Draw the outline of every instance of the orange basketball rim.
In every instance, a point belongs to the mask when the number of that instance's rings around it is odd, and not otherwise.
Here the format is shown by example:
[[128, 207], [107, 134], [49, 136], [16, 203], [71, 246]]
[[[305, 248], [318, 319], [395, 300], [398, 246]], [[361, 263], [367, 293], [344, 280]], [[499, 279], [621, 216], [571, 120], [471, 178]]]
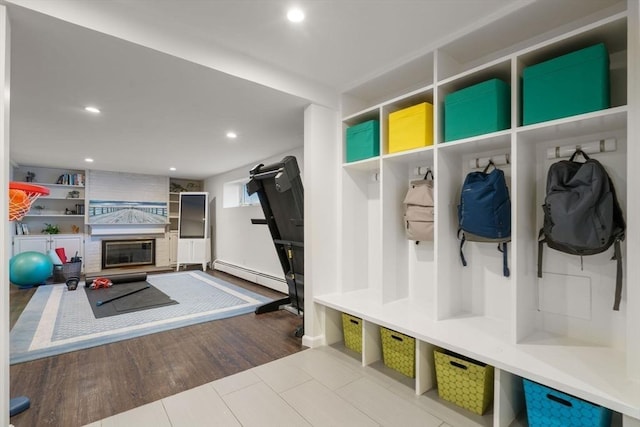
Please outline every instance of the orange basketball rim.
[[19, 221], [26, 215], [34, 201], [40, 196], [49, 194], [49, 190], [46, 188], [41, 186], [25, 183], [12, 181], [9, 185], [9, 221]]

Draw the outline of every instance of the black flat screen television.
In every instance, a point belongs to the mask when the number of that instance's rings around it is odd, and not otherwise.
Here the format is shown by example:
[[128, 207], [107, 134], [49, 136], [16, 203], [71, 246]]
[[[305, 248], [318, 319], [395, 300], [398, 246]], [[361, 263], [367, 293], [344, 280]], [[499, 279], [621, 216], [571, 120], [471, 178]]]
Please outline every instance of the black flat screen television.
[[207, 199], [206, 194], [181, 194], [180, 200], [179, 227], [179, 238], [205, 238], [206, 207]]

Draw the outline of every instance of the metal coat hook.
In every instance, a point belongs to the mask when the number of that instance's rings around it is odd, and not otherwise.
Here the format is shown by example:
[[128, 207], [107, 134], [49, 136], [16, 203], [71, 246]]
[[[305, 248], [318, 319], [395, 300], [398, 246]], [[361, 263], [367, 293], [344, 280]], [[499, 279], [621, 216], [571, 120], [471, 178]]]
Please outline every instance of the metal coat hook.
[[476, 158], [469, 160], [469, 168], [474, 169], [481, 169], [486, 167], [491, 160], [495, 166], [504, 165], [510, 164], [510, 157], [509, 153], [505, 153], [505, 154], [487, 157]]
[[595, 154], [605, 152], [616, 151], [616, 138], [610, 138], [608, 139], [602, 139], [581, 144], [562, 146], [558, 146], [547, 149], [547, 158], [550, 159], [567, 157], [571, 157], [576, 150], [579, 149], [588, 154]]

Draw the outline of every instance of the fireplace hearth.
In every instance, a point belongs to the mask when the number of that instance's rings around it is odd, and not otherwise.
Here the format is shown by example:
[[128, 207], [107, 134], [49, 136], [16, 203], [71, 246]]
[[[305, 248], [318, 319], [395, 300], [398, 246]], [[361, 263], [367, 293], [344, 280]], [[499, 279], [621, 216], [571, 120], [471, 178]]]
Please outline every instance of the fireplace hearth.
[[102, 240], [102, 269], [116, 268], [149, 265], [155, 265], [155, 239], [121, 239], [117, 240]]

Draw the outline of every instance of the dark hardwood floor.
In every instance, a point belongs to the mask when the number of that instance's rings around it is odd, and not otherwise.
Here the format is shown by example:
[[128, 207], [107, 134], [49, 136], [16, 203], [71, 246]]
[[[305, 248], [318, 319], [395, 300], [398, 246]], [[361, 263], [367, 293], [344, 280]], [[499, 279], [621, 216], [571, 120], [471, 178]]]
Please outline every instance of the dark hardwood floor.
[[[286, 356], [302, 350], [301, 339], [294, 337], [293, 332], [302, 319], [287, 311], [282, 310], [259, 315], [248, 314], [177, 329], [10, 366], [10, 390], [13, 397], [25, 395], [31, 399], [31, 408], [11, 418], [11, 422], [15, 427], [52, 426], [71, 427], [83, 425]], [[11, 328], [34, 291], [10, 287]], [[282, 294], [221, 272], [208, 271], [210, 274], [269, 297], [281, 298]]]

